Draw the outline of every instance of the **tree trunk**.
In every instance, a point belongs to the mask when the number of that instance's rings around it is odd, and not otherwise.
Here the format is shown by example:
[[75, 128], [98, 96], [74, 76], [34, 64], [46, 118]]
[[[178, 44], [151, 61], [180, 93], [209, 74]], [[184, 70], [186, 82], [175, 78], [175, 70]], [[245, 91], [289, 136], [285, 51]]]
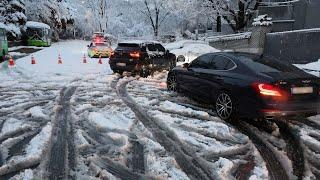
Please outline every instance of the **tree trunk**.
[[156, 10], [156, 23], [154, 32], [154, 36], [157, 37], [158, 37], [159, 29], [159, 17], [160, 11], [158, 10]]
[[216, 20], [216, 32], [221, 32], [221, 16], [218, 16]]
[[239, 31], [243, 30], [243, 29], [245, 26], [245, 4], [241, 1], [239, 1], [238, 3], [239, 13], [238, 11], [237, 23], [236, 21], [237, 25], [236, 25], [237, 27], [237, 31]]

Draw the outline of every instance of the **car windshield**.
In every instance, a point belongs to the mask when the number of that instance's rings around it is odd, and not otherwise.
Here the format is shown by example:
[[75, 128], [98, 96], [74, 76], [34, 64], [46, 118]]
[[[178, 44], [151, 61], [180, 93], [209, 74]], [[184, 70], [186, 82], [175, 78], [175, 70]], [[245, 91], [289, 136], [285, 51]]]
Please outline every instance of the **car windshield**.
[[297, 72], [300, 70], [291, 64], [282, 62], [270, 57], [256, 58], [244, 56], [240, 56], [240, 61], [244, 64], [250, 69], [257, 72]]
[[27, 35], [30, 37], [37, 37], [38, 36], [40, 38], [44, 36], [44, 32], [42, 28], [27, 28]]

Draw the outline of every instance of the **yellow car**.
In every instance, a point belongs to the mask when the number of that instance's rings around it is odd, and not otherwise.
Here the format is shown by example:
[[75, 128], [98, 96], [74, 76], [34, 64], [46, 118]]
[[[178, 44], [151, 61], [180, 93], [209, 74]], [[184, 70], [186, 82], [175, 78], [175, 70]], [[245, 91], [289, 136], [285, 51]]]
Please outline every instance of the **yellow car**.
[[89, 45], [88, 46], [88, 55], [90, 58], [99, 57], [109, 58], [113, 52], [112, 48], [111, 48], [110, 44], [109, 44], [105, 42], [93, 42]]

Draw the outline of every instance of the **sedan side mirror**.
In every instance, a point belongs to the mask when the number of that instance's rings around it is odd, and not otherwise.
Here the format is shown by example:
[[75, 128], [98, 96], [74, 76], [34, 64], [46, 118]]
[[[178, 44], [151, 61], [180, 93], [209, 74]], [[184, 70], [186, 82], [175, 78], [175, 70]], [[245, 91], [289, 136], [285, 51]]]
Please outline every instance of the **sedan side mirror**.
[[177, 62], [185, 62], [185, 57], [183, 55], [179, 55], [177, 58]]
[[88, 49], [90, 46], [91, 45], [87, 45]]
[[165, 50], [165, 53], [168, 54], [171, 52], [169, 50]]

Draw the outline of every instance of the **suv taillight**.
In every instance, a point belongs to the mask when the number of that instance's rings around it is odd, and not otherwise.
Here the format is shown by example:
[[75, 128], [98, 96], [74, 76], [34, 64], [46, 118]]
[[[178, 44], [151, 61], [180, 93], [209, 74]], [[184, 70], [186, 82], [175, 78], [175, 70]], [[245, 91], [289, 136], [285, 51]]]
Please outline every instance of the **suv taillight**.
[[140, 58], [140, 53], [138, 52], [131, 52], [130, 55], [132, 58]]

